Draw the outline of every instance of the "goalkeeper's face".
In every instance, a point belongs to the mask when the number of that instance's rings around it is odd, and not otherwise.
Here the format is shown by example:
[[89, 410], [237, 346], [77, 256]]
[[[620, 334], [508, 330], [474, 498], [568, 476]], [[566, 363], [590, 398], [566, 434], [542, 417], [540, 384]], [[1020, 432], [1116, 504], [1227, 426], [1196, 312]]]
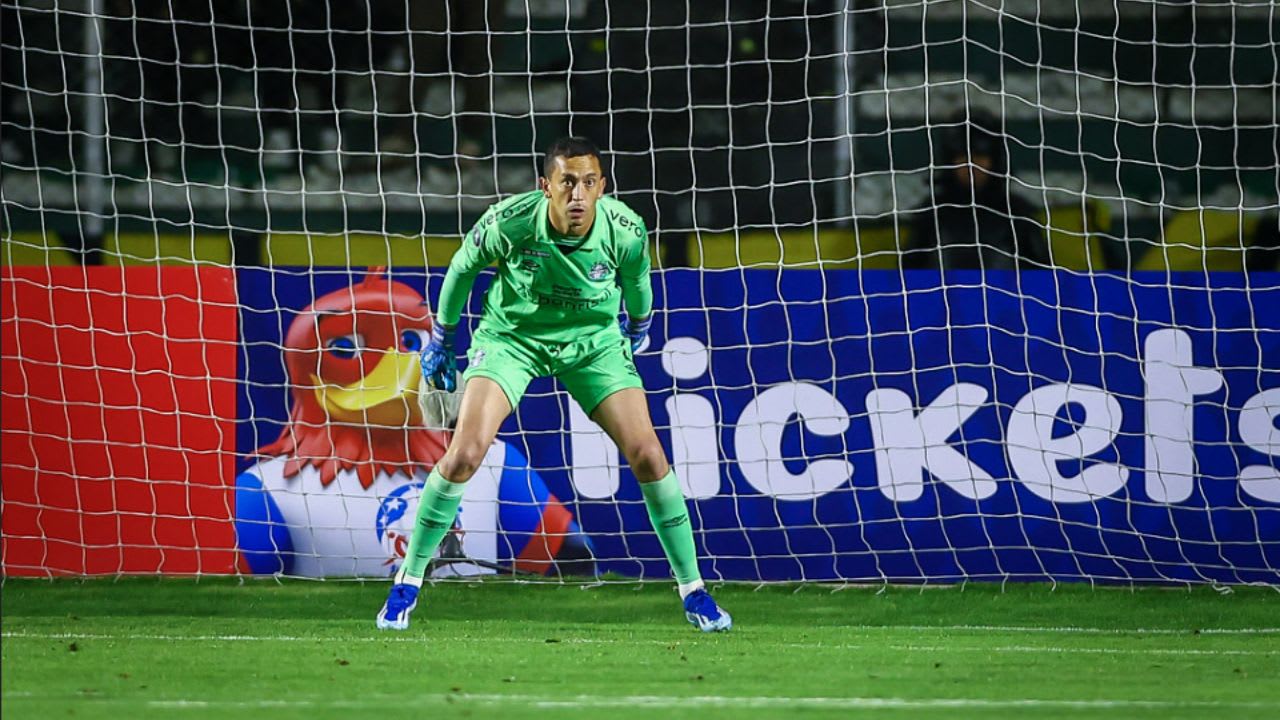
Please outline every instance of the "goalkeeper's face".
[[594, 155], [582, 155], [571, 157], [558, 156], [554, 158], [554, 166], [549, 177], [540, 178], [540, 186], [545, 196], [550, 199], [549, 208], [550, 219], [558, 232], [573, 236], [584, 236], [590, 231], [595, 217], [597, 202], [605, 190], [606, 182], [598, 157]]

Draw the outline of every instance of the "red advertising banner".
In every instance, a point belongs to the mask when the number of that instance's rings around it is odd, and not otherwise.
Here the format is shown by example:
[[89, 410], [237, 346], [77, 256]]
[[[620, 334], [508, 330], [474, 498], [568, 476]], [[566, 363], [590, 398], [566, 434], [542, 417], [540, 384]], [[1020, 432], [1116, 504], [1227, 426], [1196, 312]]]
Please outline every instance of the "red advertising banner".
[[2, 293], [2, 453], [0, 570], [6, 575], [150, 573], [228, 573], [236, 571], [234, 510], [237, 319], [234, 272], [220, 267], [13, 267], [0, 270]]

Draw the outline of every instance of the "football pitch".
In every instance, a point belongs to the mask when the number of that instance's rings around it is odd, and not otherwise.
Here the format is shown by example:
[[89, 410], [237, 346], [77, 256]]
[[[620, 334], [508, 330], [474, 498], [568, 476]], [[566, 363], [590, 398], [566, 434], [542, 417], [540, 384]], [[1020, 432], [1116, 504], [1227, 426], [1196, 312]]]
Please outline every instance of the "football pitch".
[[1268, 588], [1092, 588], [1076, 585], [974, 585], [940, 588], [713, 585], [717, 599], [736, 619], [732, 633], [703, 636], [686, 623], [669, 584], [533, 585], [503, 581], [439, 583], [426, 589], [410, 631], [392, 634], [375, 630], [373, 619], [388, 586], [384, 583], [131, 578], [119, 580], [6, 580], [3, 585], [2, 705], [4, 718], [458, 717], [462, 718], [801, 717], [1192, 717], [1275, 718], [1280, 711], [1280, 593]]

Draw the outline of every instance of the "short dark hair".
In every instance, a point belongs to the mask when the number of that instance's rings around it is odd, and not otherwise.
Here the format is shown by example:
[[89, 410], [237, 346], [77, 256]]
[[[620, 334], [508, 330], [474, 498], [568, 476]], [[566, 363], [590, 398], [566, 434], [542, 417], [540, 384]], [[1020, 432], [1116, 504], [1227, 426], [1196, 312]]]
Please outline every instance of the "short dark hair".
[[567, 136], [556, 139], [547, 150], [543, 163], [543, 176], [549, 178], [555, 166], [555, 158], [560, 157], [569, 158], [588, 155], [595, 156], [600, 163], [603, 173], [604, 169], [604, 158], [599, 149], [592, 141], [584, 137], [574, 136]]

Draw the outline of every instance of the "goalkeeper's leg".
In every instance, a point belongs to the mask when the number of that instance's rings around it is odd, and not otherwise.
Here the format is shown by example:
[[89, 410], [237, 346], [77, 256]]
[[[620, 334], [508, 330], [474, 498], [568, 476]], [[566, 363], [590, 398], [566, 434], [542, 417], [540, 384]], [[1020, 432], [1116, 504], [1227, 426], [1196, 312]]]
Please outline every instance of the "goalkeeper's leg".
[[729, 630], [732, 624], [731, 615], [719, 608], [705, 589], [697, 564], [697, 553], [685, 498], [677, 478], [654, 431], [643, 390], [635, 387], [620, 390], [606, 397], [590, 415], [611, 437], [623, 452], [640, 483], [649, 516], [677, 581], [687, 619], [704, 632]]
[[377, 617], [377, 626], [382, 629], [406, 629], [430, 562], [444, 537], [452, 528], [466, 483], [480, 466], [502, 423], [512, 409], [506, 391], [494, 380], [484, 377], [475, 377], [468, 381], [463, 398], [456, 430], [446, 453], [429, 475], [420, 499], [414, 528], [402, 567], [397, 574], [387, 600]]

